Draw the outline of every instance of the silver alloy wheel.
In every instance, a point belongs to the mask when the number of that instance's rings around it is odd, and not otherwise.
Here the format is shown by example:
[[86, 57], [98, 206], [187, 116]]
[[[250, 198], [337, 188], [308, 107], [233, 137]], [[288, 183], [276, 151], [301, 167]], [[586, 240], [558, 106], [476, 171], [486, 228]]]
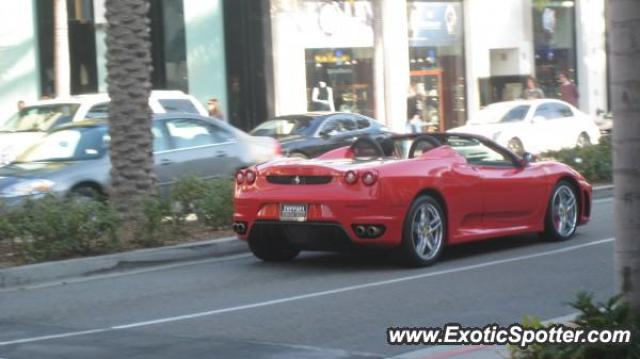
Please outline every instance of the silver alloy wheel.
[[443, 243], [444, 233], [444, 228], [441, 215], [438, 209], [432, 203], [426, 203], [418, 208], [412, 220], [412, 238], [416, 254], [421, 258], [425, 260], [429, 260], [435, 257], [439, 251]]
[[577, 208], [577, 200], [574, 192], [568, 185], [561, 185], [554, 193], [552, 201], [552, 222], [557, 233], [563, 237], [567, 237], [571, 235], [576, 228], [578, 211]]

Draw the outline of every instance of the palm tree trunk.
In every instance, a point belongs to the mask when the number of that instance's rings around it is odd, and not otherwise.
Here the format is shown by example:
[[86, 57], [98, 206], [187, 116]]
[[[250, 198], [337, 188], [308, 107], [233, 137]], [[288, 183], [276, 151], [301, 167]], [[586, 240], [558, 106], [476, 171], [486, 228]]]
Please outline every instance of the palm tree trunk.
[[151, 46], [148, 14], [149, 8], [149, 0], [106, 0], [105, 5], [108, 26], [106, 39], [107, 51], [107, 74], [108, 92], [111, 99], [109, 110], [109, 132], [111, 139], [111, 182], [110, 197], [117, 210], [124, 215], [126, 221], [135, 220], [135, 210], [138, 201], [155, 191], [155, 176], [153, 170], [153, 163], [151, 123], [151, 115], [148, 103], [151, 87]]
[[615, 124], [613, 135], [615, 201], [616, 245], [615, 253], [618, 288], [624, 297], [635, 309], [640, 310], [640, 135], [640, 68], [638, 64], [638, 54], [640, 54], [640, 0], [609, 0], [609, 61], [611, 61], [611, 86]]
[[69, 49], [68, 26], [67, 0], [54, 0], [54, 60], [55, 72], [54, 76], [55, 80], [55, 95], [58, 97], [70, 95], [70, 56]]

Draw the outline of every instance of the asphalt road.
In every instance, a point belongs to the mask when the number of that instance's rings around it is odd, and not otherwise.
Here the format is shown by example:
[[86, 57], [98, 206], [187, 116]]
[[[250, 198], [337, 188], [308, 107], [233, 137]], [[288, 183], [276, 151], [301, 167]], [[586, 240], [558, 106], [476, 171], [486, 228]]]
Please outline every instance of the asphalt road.
[[560, 243], [546, 243], [533, 236], [508, 238], [450, 248], [438, 264], [425, 269], [407, 269], [376, 257], [327, 254], [305, 254], [294, 262], [283, 264], [266, 264], [246, 255], [159, 268], [148, 268], [132, 273], [115, 273], [100, 277], [17, 290], [0, 291], [0, 358], [247, 358], [365, 358], [388, 357], [422, 348], [386, 345], [386, 328], [392, 326], [438, 326], [452, 321], [468, 326], [482, 326], [495, 322], [506, 325], [519, 321], [526, 314], [534, 314], [543, 319], [560, 317], [575, 312], [567, 303], [581, 290], [592, 292], [600, 299], [613, 295], [613, 204], [609, 198], [594, 202], [592, 223], [579, 229], [575, 239]]

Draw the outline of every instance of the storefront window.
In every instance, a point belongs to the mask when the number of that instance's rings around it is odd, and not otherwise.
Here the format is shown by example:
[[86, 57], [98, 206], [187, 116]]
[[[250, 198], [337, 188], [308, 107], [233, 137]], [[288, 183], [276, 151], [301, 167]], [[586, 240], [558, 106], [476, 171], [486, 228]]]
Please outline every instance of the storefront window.
[[150, 8], [150, 27], [151, 33], [153, 69], [152, 74], [153, 88], [188, 91], [188, 79], [187, 72], [185, 26], [184, 17], [183, 0], [163, 0], [159, 1], [152, 1]]
[[550, 97], [559, 97], [558, 75], [564, 71], [573, 81], [577, 81], [576, 62], [575, 5], [575, 1], [569, 0], [567, 1], [550, 1], [543, 6], [533, 6], [533, 15], [536, 77], [545, 94]]
[[373, 48], [359, 48], [343, 49], [306, 49], [306, 56], [309, 109], [313, 111], [334, 111], [358, 113], [373, 117], [373, 81], [372, 77], [373, 69]]
[[411, 84], [408, 103], [408, 117], [421, 120], [425, 131], [440, 131], [463, 125], [466, 120], [466, 115], [464, 39], [462, 5], [460, 1], [422, 1], [417, 0], [408, 2], [408, 23], [409, 27]]
[[373, 18], [372, 5], [369, 0], [333, 1], [323, 1], [307, 0], [301, 2], [300, 23], [305, 43], [308, 109], [351, 112], [372, 116], [374, 112], [373, 95], [374, 91], [373, 74]]

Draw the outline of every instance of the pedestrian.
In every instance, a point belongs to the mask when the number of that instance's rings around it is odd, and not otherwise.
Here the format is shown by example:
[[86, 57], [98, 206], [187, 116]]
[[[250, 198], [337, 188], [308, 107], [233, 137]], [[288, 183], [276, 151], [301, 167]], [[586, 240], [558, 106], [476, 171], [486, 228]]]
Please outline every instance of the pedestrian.
[[17, 107], [18, 111], [22, 111], [26, 106], [26, 104], [24, 100], [19, 100], [17, 103]]
[[527, 100], [541, 99], [545, 97], [544, 92], [538, 86], [538, 84], [536, 80], [533, 76], [528, 76], [527, 79], [526, 83], [526, 87], [524, 91], [523, 97]]
[[415, 84], [411, 84], [408, 90], [407, 103], [407, 122], [405, 128], [405, 133], [418, 133], [422, 132], [422, 121], [421, 117], [422, 113], [422, 106], [421, 99], [419, 98]]
[[213, 97], [208, 100], [208, 110], [209, 116], [215, 119], [222, 121], [226, 121], [224, 115], [220, 109], [219, 102], [217, 98]]
[[578, 108], [578, 104], [579, 94], [576, 85], [571, 81], [566, 73], [560, 73], [558, 78], [560, 86], [561, 99], [566, 102]]

